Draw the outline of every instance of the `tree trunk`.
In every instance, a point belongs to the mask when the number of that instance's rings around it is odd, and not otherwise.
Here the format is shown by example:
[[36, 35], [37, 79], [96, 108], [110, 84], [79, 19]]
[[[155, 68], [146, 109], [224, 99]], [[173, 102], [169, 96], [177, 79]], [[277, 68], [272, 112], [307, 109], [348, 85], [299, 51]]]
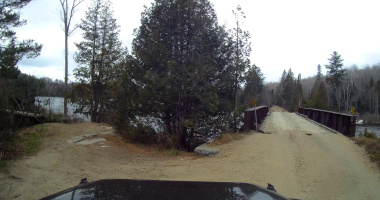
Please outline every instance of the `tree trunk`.
[[67, 99], [68, 93], [67, 95], [68, 75], [68, 39], [69, 35], [68, 18], [67, 14], [68, 10], [68, 3], [66, 0], [66, 13], [64, 17], [65, 33], [65, 83], [64, 100], [64, 116], [67, 117], [68, 108], [67, 107], [67, 103], [68, 97]]
[[379, 92], [377, 92], [376, 105], [376, 115], [379, 115], [379, 111], [378, 113], [379, 107]]
[[68, 109], [67, 105], [68, 95], [68, 41], [67, 28], [65, 31], [65, 83], [64, 100], [64, 116], [67, 117]]

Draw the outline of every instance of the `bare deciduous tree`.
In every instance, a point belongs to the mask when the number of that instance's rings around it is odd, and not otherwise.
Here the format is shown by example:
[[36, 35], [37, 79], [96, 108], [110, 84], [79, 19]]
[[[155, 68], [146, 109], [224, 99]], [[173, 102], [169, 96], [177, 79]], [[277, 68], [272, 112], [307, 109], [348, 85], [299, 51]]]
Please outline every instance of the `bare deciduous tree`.
[[68, 39], [73, 33], [78, 26], [76, 24], [73, 28], [69, 28], [71, 27], [72, 20], [77, 8], [84, 0], [74, 0], [70, 3], [69, 4], [69, 0], [59, 0], [61, 7], [60, 13], [61, 19], [64, 25], [63, 30], [65, 34], [65, 81], [64, 102], [64, 115], [66, 118], [68, 112], [67, 105], [67, 101], [68, 75]]

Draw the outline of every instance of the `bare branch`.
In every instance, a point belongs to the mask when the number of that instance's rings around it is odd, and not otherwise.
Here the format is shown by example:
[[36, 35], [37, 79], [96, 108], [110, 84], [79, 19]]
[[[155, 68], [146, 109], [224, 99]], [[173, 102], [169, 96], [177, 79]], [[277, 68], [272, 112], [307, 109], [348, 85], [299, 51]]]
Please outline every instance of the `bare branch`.
[[71, 36], [75, 30], [79, 27], [79, 25], [75, 25], [75, 27], [71, 30], [68, 32], [68, 36]]
[[78, 26], [76, 24], [75, 26], [71, 31], [70, 29], [71, 23], [77, 7], [85, 0], [72, 0], [72, 3], [70, 8], [68, 1], [70, 0], [59, 0], [61, 7], [62, 11], [60, 12], [62, 21], [64, 26], [65, 40], [65, 87], [64, 108], [64, 115], [67, 116], [67, 110], [68, 112], [67, 105], [67, 100], [68, 100], [66, 95], [68, 86], [67, 87], [68, 77], [68, 39], [71, 34], [75, 31]]

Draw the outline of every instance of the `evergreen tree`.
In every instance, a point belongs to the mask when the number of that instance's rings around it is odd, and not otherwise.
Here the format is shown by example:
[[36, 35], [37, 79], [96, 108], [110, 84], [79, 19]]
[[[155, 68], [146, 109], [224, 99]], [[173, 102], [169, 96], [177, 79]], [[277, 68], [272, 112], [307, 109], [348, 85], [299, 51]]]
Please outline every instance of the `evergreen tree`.
[[339, 54], [335, 51], [331, 54], [331, 58], [327, 59], [329, 60], [329, 64], [325, 66], [327, 70], [327, 75], [326, 79], [327, 81], [332, 87], [335, 90], [341, 86], [343, 79], [346, 74], [346, 70], [344, 69], [343, 68], [343, 60]]
[[259, 98], [259, 94], [263, 91], [264, 83], [264, 77], [260, 69], [260, 68], [255, 65], [252, 65], [252, 66], [248, 72], [246, 78], [245, 86], [243, 90], [242, 98], [241, 99], [241, 103], [245, 103], [251, 106], [252, 99], [254, 98], [258, 99]]
[[[15, 29], [26, 24], [26, 20], [20, 19], [20, 14], [18, 10], [27, 5], [32, 0], [2, 0], [0, 3], [0, 110], [15, 111], [25, 111], [34, 112], [34, 99], [36, 95], [36, 92], [41, 85], [35, 78], [21, 74], [21, 73], [17, 66], [18, 62], [24, 58], [33, 58], [38, 57], [43, 46], [36, 43], [32, 40], [25, 40], [21, 41], [17, 40]], [[8, 131], [12, 132], [11, 129], [17, 127], [17, 123], [15, 126], [13, 114], [0, 118], [0, 130], [2, 130], [1, 136]], [[1, 141], [4, 138], [0, 138]]]
[[322, 81], [318, 83], [310, 99], [310, 104], [308, 105], [312, 108], [324, 110], [327, 110], [328, 108], [328, 96], [325, 83], [323, 82], [325, 81]]
[[79, 27], [83, 32], [83, 37], [84, 41], [76, 44], [78, 50], [75, 54], [75, 60], [81, 66], [75, 69], [74, 74], [79, 83], [75, 86], [76, 96], [71, 100], [80, 106], [76, 111], [77, 112], [90, 116], [92, 122], [100, 122], [105, 120], [107, 111], [110, 107], [110, 100], [113, 95], [112, 85], [115, 85], [118, 72], [117, 68], [122, 60], [123, 51], [119, 37], [119, 27], [113, 17], [113, 12], [111, 8], [111, 1], [93, 0], [91, 5], [86, 13], [86, 18], [81, 23]]
[[326, 86], [323, 80], [323, 76], [321, 72], [321, 67], [322, 66], [318, 65], [317, 70], [317, 74], [315, 82], [313, 86], [311, 94], [310, 93], [309, 107], [313, 108], [318, 109], [326, 110], [328, 107], [328, 98], [327, 93]]
[[281, 95], [284, 100], [285, 104], [285, 108], [290, 109], [293, 99], [295, 92], [295, 86], [294, 88], [295, 81], [294, 74], [290, 68], [287, 73], [282, 85], [282, 95]]
[[279, 104], [287, 110], [296, 112], [300, 104], [303, 100], [303, 91], [301, 83], [301, 74], [298, 75], [298, 79], [296, 80], [294, 76], [294, 74], [290, 68], [287, 73], [286, 70], [284, 70], [281, 77], [279, 85], [276, 87], [276, 91], [277, 95], [275, 95], [276, 100], [278, 104]]
[[320, 63], [317, 67], [317, 72], [316, 81], [318, 82], [322, 81], [322, 76], [323, 76], [321, 71], [321, 67]]
[[317, 68], [317, 72], [316, 79], [313, 86], [311, 90], [310, 97], [311, 97], [314, 92], [314, 91], [318, 86], [321, 81], [322, 81], [323, 75], [321, 71], [321, 65], [318, 65]]
[[136, 37], [133, 42], [133, 54], [136, 58], [132, 65], [130, 74], [136, 79], [130, 84], [135, 86], [139, 96], [137, 113], [142, 117], [158, 119], [165, 125], [164, 133], [177, 137], [176, 145], [180, 148], [190, 150], [189, 143], [193, 138], [195, 133], [206, 135], [213, 133], [205, 130], [211, 123], [212, 116], [222, 114], [222, 112], [230, 114], [231, 110], [219, 110], [222, 104], [230, 105], [226, 102], [231, 101], [229, 92], [234, 90], [234, 71], [231, 67], [231, 56], [233, 51], [231, 41], [223, 27], [219, 26], [215, 12], [209, 0], [157, 0], [142, 13], [141, 26], [135, 33]]
[[327, 70], [327, 75], [326, 80], [328, 84], [332, 87], [332, 94], [335, 98], [335, 104], [337, 108], [338, 112], [339, 111], [341, 110], [341, 106], [342, 94], [341, 88], [343, 80], [346, 74], [346, 70], [344, 69], [343, 68], [343, 60], [339, 54], [335, 51], [331, 54], [331, 58], [327, 59], [329, 60], [329, 64], [325, 66]]
[[16, 32], [12, 29], [26, 24], [26, 21], [20, 19], [20, 14], [17, 10], [22, 8], [28, 4], [32, 0], [2, 0], [0, 3], [0, 78], [10, 78], [15, 79], [21, 73], [18, 69], [17, 64], [23, 57], [32, 58], [38, 57], [43, 46], [36, 43], [32, 40], [17, 41]]
[[242, 30], [243, 21], [242, 20], [246, 18], [245, 14], [242, 10], [241, 6], [239, 5], [236, 10], [232, 11], [235, 18], [236, 26], [231, 33], [232, 35], [233, 44], [235, 48], [235, 64], [234, 68], [235, 78], [234, 82], [235, 92], [235, 111], [238, 107], [238, 95], [239, 85], [244, 81], [245, 77], [243, 76], [250, 64], [249, 58], [251, 50], [251, 43], [249, 42], [250, 36], [250, 32]]
[[284, 94], [283, 89], [284, 89], [284, 85], [287, 74], [286, 70], [284, 70], [281, 77], [280, 82], [277, 88], [276, 89], [276, 95], [274, 96], [278, 97], [275, 99], [278, 101], [276, 101], [278, 105], [280, 105], [284, 107], [285, 105], [285, 101], [282, 95]]
[[291, 106], [291, 110], [294, 112], [297, 112], [300, 105], [303, 100], [303, 91], [301, 81], [301, 74], [299, 74], [297, 80], [295, 82], [294, 91], [293, 102]]

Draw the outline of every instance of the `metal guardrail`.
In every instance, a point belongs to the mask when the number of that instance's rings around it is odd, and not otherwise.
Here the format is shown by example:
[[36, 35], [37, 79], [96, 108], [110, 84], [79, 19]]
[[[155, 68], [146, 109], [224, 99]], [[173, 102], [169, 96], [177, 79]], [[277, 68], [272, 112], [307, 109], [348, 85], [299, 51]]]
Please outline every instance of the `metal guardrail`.
[[328, 127], [341, 133], [346, 136], [351, 137], [355, 137], [356, 120], [356, 116], [355, 115], [351, 115], [340, 113], [330, 111], [314, 109], [310, 108], [299, 108], [297, 112], [306, 116], [312, 120], [317, 122]]
[[265, 106], [261, 106], [259, 107], [251, 108], [246, 110], [244, 114], [244, 131], [256, 130], [256, 125], [255, 127], [256, 120], [255, 115], [255, 111], [256, 109], [257, 121], [260, 125], [262, 123], [262, 119], [263, 121], [267, 115], [267, 114], [269, 111], [269, 107]]

